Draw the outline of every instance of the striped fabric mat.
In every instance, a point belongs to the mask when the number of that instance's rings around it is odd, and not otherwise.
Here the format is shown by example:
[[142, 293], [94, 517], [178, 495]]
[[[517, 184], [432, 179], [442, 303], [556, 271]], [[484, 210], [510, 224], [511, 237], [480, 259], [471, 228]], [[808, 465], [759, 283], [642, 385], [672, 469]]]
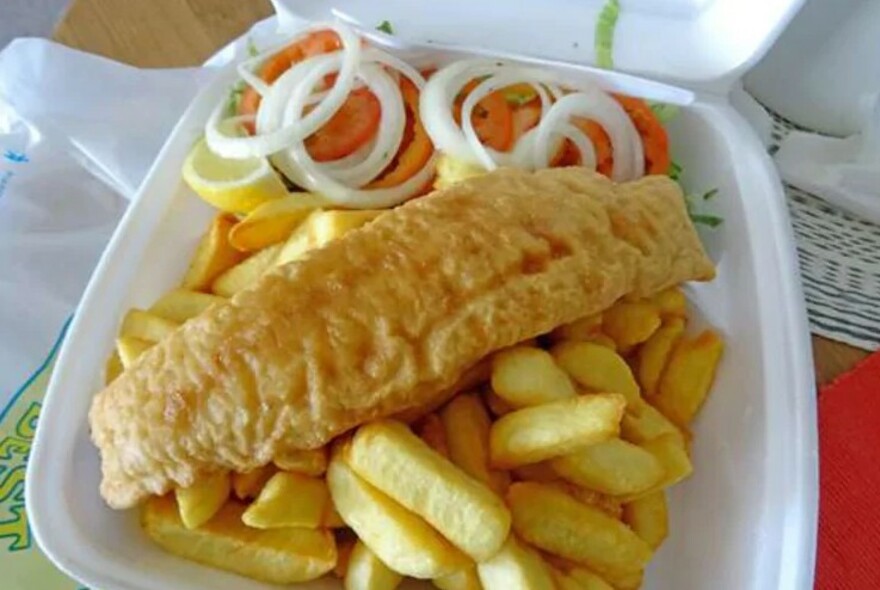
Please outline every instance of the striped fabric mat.
[[[873, 350], [880, 348], [880, 226], [855, 217], [792, 185], [785, 184], [791, 218], [793, 224], [811, 329], [813, 333], [858, 347]], [[775, 153], [785, 136], [793, 129], [808, 131], [771, 112], [774, 122], [770, 154]]]

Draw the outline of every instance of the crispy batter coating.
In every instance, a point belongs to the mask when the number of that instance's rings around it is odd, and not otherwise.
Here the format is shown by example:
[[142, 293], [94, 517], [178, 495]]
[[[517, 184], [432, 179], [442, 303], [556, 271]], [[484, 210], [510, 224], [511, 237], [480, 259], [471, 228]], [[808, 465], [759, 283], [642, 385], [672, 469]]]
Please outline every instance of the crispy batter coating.
[[452, 386], [487, 354], [604, 309], [624, 294], [649, 295], [684, 281], [712, 279], [714, 271], [687, 216], [678, 184], [662, 176], [619, 185], [581, 168], [521, 172], [503, 169], [407, 203], [299, 260], [268, 274], [252, 288], [194, 318], [146, 353], [129, 369], [95, 397], [90, 414], [92, 437], [102, 454], [102, 495], [111, 507], [123, 508], [219, 469], [247, 471], [271, 462], [274, 456], [295, 449], [311, 449], [368, 420], [393, 415], [415, 415], [455, 394]]

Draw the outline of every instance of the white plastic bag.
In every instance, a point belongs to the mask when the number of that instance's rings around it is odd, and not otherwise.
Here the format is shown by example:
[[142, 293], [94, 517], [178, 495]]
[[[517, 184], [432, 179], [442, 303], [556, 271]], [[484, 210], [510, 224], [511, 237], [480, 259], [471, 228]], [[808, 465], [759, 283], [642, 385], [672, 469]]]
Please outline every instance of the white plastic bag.
[[[27, 526], [23, 491], [26, 462], [54, 354], [90, 276], [119, 219], [172, 128], [199, 88], [212, 76], [212, 69], [140, 70], [39, 39], [21, 39], [0, 52], [0, 567], [3, 590], [76, 590], [82, 587], [59, 571], [36, 549]], [[274, 19], [257, 24], [249, 34], [255, 41], [268, 43], [276, 28]], [[247, 49], [243, 38], [217, 55], [209, 64], [220, 65]]]

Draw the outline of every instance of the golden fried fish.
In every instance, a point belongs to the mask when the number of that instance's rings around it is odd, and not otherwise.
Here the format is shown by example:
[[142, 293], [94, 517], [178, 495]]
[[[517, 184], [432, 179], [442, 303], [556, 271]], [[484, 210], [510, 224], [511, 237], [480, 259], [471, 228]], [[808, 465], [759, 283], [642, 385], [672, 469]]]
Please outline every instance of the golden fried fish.
[[149, 351], [95, 397], [90, 414], [92, 436], [102, 455], [102, 495], [110, 506], [121, 509], [221, 468], [245, 473], [290, 450], [315, 448], [363, 422], [391, 415], [416, 413], [453, 395], [455, 382], [490, 353], [606, 308], [623, 295], [647, 296], [683, 281], [712, 279], [714, 272], [687, 215], [679, 185], [662, 176], [619, 185], [581, 168], [529, 172], [505, 170], [468, 180], [385, 213], [370, 224], [265, 276], [251, 289], [191, 320]]

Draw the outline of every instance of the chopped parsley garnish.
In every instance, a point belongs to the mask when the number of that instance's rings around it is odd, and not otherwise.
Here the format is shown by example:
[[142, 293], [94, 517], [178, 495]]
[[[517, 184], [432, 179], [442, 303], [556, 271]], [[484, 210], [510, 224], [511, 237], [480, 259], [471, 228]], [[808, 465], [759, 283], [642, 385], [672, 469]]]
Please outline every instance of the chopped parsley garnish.
[[669, 177], [677, 182], [681, 180], [682, 171], [684, 170], [682, 168], [677, 162], [673, 161], [670, 164], [668, 175]]
[[664, 103], [654, 102], [650, 102], [650, 108], [659, 122], [666, 123], [670, 121], [676, 117], [680, 111], [679, 106]]
[[383, 20], [376, 28], [378, 30], [390, 35], [394, 35], [394, 31], [391, 23], [387, 20]]
[[691, 220], [695, 224], [703, 225], [711, 228], [715, 228], [722, 224], [724, 220], [719, 216], [702, 212], [698, 210], [701, 203], [708, 201], [717, 196], [719, 189], [713, 188], [700, 196], [694, 195], [686, 195], [685, 198], [686, 209]]
[[690, 218], [694, 224], [698, 224], [705, 225], [709, 227], [713, 228], [717, 227], [723, 223], [723, 218], [714, 215], [700, 214], [690, 214]]
[[507, 102], [515, 106], [522, 106], [532, 101], [537, 96], [537, 92], [521, 92], [509, 91], [504, 93], [504, 96]]
[[246, 43], [246, 49], [249, 56], [252, 57], [259, 55], [259, 50], [253, 40], [249, 37]]

